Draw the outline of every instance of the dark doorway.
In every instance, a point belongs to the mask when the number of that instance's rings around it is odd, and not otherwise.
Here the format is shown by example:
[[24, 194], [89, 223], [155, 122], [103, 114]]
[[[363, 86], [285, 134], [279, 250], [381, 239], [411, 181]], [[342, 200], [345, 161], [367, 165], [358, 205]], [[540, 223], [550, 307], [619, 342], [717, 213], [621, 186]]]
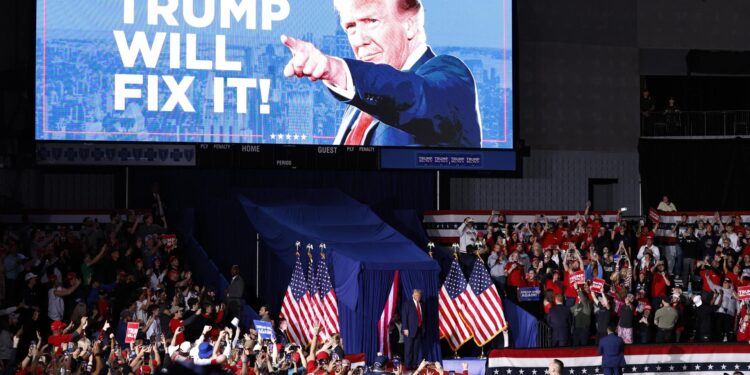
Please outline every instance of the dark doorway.
[[616, 207], [617, 202], [615, 200], [615, 190], [618, 180], [616, 179], [589, 179], [588, 190], [588, 198], [592, 203], [592, 209], [599, 211], [616, 210], [620, 207]]

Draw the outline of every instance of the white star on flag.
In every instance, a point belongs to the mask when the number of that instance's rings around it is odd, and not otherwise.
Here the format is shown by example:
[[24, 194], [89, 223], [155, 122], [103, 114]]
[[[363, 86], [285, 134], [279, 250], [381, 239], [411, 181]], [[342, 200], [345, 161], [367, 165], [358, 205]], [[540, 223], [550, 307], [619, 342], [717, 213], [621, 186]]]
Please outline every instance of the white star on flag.
[[712, 370], [713, 369], [713, 365], [711, 364], [709, 364], [708, 367], [709, 370]]
[[296, 140], [299, 140], [299, 136], [298, 134], [294, 134], [293, 138]]
[[292, 136], [290, 134], [286, 134], [286, 138], [287, 140], [291, 140]]
[[532, 375], [536, 375], [537, 374], [537, 370], [533, 369], [535, 370], [532, 370]]
[[671, 366], [669, 367], [670, 371], [674, 371], [675, 367], [673, 366]]
[[700, 370], [700, 365], [698, 364], [695, 365], [695, 370]]
[[271, 139], [275, 139], [276, 137], [276, 135], [275, 134], [271, 134], [270, 137]]
[[494, 370], [494, 375], [499, 375], [499, 370], [495, 369], [497, 370]]
[[725, 370], [727, 366], [725, 365], [727, 364], [722, 364], [721, 368], [723, 369], [721, 370]]
[[301, 138], [303, 141], [307, 139], [307, 137], [304, 133], [302, 136], [301, 134]]

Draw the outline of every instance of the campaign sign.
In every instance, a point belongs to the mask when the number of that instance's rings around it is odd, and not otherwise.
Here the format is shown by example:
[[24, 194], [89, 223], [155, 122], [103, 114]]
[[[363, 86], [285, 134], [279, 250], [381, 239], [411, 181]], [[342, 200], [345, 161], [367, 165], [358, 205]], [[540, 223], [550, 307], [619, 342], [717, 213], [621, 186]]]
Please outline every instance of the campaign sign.
[[260, 338], [266, 340], [266, 339], [271, 340], [275, 340], [275, 335], [272, 324], [273, 323], [269, 322], [258, 320], [254, 320], [254, 325], [257, 332]]
[[594, 278], [592, 282], [590, 289], [592, 292], [597, 293], [602, 293], [604, 289], [605, 280], [597, 278]]
[[750, 300], [750, 286], [740, 286], [742, 287], [738, 287], [737, 293], [738, 299], [739, 300], [745, 301], [746, 300]]
[[136, 339], [139, 328], [139, 323], [135, 322], [129, 322], [127, 324], [125, 342], [126, 343], [128, 344], [134, 342]]
[[585, 283], [585, 275], [584, 271], [579, 271], [569, 274], [569, 284], [574, 285], [581, 284]]
[[538, 286], [536, 287], [523, 287], [519, 288], [519, 300], [522, 302], [534, 302], [539, 301], [541, 291]]

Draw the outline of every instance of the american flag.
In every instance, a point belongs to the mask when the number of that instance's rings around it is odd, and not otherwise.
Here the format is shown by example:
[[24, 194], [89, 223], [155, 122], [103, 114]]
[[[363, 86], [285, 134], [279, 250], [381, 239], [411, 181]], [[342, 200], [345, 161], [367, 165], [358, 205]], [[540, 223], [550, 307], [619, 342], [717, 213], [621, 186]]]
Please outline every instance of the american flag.
[[468, 296], [465, 300], [463, 314], [467, 322], [473, 333], [475, 342], [478, 346], [482, 346], [486, 344], [493, 338], [507, 328], [507, 323], [503, 313], [502, 302], [495, 286], [492, 282], [485, 266], [483, 262], [478, 259], [474, 264], [469, 280], [467, 291]]
[[468, 297], [467, 288], [467, 282], [457, 261], [454, 259], [447, 277], [440, 291], [439, 298], [439, 325], [440, 337], [447, 340], [452, 350], [456, 351], [462, 344], [471, 339], [472, 334], [462, 315], [463, 303], [464, 299]]
[[311, 328], [314, 323], [314, 318], [310, 313], [309, 307], [311, 303], [309, 291], [304, 272], [299, 256], [298, 254], [287, 291], [283, 300], [281, 314], [286, 318], [288, 325], [291, 338], [294, 342], [302, 346], [307, 345], [311, 338]]
[[398, 297], [398, 287], [399, 275], [398, 270], [396, 270], [394, 276], [393, 284], [390, 290], [389, 295], [382, 312], [378, 324], [379, 350], [378, 351], [389, 357], [392, 353], [389, 343], [389, 326], [396, 308]]
[[[620, 373], [649, 375], [658, 374], [689, 375], [708, 375], [750, 371], [750, 349], [746, 343], [738, 344], [683, 344], [666, 345], [626, 345], [625, 350], [625, 361], [626, 365]], [[494, 350], [489, 353], [486, 375], [548, 375], [548, 365], [552, 359], [559, 359], [565, 364], [564, 375], [598, 375], [604, 372], [601, 366], [601, 356], [595, 347], [581, 347], [577, 348], [529, 349], [511, 349]]]
[[325, 339], [336, 333], [340, 332], [338, 317], [339, 317], [336, 294], [331, 281], [330, 276], [324, 254], [322, 254], [317, 266], [317, 276], [318, 288], [316, 296], [321, 319], [321, 332], [325, 332], [323, 338]]
[[[326, 340], [328, 337], [327, 333], [323, 324], [323, 319], [318, 288], [319, 286], [313, 257], [311, 253], [309, 253], [309, 258], [307, 278], [307, 287], [309, 298], [305, 301], [307, 301], [306, 307], [309, 314], [312, 318], [312, 324], [315, 325], [320, 324], [319, 338]], [[309, 339], [313, 339], [311, 335]]]

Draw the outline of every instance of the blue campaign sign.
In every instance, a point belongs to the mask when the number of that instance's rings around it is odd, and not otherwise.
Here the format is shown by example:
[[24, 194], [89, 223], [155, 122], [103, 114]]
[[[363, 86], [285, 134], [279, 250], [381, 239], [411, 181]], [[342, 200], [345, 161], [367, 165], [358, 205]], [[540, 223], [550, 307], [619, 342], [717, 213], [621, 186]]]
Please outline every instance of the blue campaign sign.
[[519, 300], [522, 302], [530, 302], [539, 301], [541, 291], [539, 287], [523, 287], [519, 289]]
[[259, 337], [263, 339], [275, 340], [275, 335], [273, 327], [271, 322], [269, 322], [258, 320], [254, 320], [254, 325]]

